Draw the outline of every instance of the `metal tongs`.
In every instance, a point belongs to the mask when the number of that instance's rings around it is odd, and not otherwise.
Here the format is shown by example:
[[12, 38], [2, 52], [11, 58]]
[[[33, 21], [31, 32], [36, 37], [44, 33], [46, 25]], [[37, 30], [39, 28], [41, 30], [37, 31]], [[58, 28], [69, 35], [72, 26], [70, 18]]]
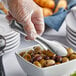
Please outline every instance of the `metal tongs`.
[[[54, 53], [60, 56], [66, 56], [67, 55], [67, 51], [66, 50], [63, 46], [62, 44], [57, 41], [51, 41], [39, 36], [37, 36], [35, 40], [33, 41], [35, 41], [41, 45], [45, 50], [49, 50], [48, 49]], [[27, 36], [27, 35], [24, 30], [22, 25], [18, 23], [14, 20], [12, 20], [10, 24], [11, 28], [17, 32], [18, 32], [23, 35], [26, 36]]]

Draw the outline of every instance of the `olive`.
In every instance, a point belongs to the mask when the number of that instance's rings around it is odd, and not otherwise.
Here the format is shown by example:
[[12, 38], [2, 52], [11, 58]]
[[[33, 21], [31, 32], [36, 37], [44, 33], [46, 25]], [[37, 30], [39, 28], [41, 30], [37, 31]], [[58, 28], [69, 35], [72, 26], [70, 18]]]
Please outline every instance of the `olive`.
[[72, 53], [76, 55], [76, 52]]
[[37, 54], [41, 54], [42, 53], [42, 49], [38, 46], [36, 47], [34, 47], [34, 53]]
[[49, 60], [51, 58], [47, 56], [44, 57], [45, 60]]
[[51, 60], [46, 60], [46, 66], [51, 66], [55, 64], [55, 61], [50, 59]]
[[55, 61], [57, 62], [61, 62], [62, 61], [62, 57], [60, 56], [56, 56]]
[[41, 61], [40, 59], [40, 65], [41, 63], [42, 67], [45, 67], [46, 64], [46, 60], [42, 59]]
[[32, 51], [31, 56], [32, 57], [36, 56], [35, 55]]
[[70, 56], [70, 60], [76, 59], [76, 55], [75, 54], [71, 54]]
[[69, 56], [73, 53], [74, 53], [73, 49], [71, 48], [69, 48], [67, 49], [68, 55]]
[[62, 63], [60, 63], [60, 62], [56, 62], [57, 65]]
[[55, 54], [49, 50], [47, 50], [46, 55], [50, 57], [54, 56]]
[[32, 57], [30, 61], [32, 64], [34, 62]]
[[56, 54], [55, 54], [50, 58], [54, 60], [56, 59]]
[[35, 55], [33, 60], [36, 61], [40, 61], [42, 58], [42, 56], [38, 54], [36, 55]]
[[41, 52], [46, 55], [46, 52], [48, 51], [44, 50]]
[[32, 60], [31, 59], [31, 55], [29, 54], [28, 54], [24, 56], [24, 60], [25, 59], [28, 61]]
[[45, 54], [39, 54], [42, 56], [43, 60], [46, 56]]
[[62, 59], [62, 63], [67, 62], [70, 60], [66, 57], [63, 57]]
[[39, 67], [42, 67], [40, 63], [37, 61], [36, 60], [33, 64]]
[[25, 53], [26, 55], [26, 52], [25, 52], [21, 52], [19, 55], [23, 57]]
[[33, 52], [33, 50], [29, 50], [27, 53], [31, 55]]

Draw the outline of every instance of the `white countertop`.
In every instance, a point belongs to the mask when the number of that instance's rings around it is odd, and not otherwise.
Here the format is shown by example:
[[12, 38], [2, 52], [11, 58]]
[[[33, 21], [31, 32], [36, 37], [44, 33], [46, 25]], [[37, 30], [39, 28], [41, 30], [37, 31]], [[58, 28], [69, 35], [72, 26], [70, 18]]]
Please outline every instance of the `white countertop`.
[[[18, 63], [16, 57], [14, 53], [17, 50], [21, 49], [21, 48], [25, 48], [32, 45], [35, 45], [36, 43], [31, 41], [27, 41], [23, 37], [21, 38], [21, 44], [20, 47], [12, 52], [8, 53], [3, 56], [3, 64], [4, 64], [4, 69], [5, 69], [6, 76], [27, 76], [26, 73], [23, 72], [23, 70], [21, 68]], [[56, 31], [53, 30], [53, 33], [54, 35], [44, 36], [46, 38], [50, 40], [57, 40], [65, 44], [68, 45], [68, 43], [67, 43], [66, 38], [65, 39], [66, 31], [64, 32], [65, 29], [65, 25], [64, 26], [62, 26], [60, 30], [61, 30], [61, 32], [59, 31], [59, 33], [57, 33]], [[60, 36], [60, 33], [63, 33], [64, 32], [64, 35], [63, 36]], [[69, 45], [70, 47], [72, 47]], [[55, 34], [57, 34], [55, 35]], [[63, 27], [63, 28], [62, 28]], [[64, 29], [64, 30], [63, 29]], [[52, 32], [52, 31], [51, 31]]]

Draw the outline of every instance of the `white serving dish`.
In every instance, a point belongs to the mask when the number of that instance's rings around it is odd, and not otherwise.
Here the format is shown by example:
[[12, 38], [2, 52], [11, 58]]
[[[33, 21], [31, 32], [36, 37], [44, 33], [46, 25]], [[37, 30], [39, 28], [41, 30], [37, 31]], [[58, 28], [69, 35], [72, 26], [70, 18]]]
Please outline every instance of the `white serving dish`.
[[9, 43], [6, 43], [6, 47], [8, 47], [14, 44], [16, 44], [19, 40], [20, 42], [20, 38], [16, 39], [13, 41]]
[[66, 29], [67, 31], [65, 32], [69, 31], [72, 35], [76, 36], [76, 32], [75, 32], [72, 30], [67, 26]]
[[7, 53], [13, 51], [19, 47], [20, 43], [21, 42], [17, 42], [17, 44], [15, 44], [15, 45], [10, 47], [6, 49], [4, 49], [5, 53]]
[[18, 40], [14, 43], [10, 45], [5, 47], [4, 50], [10, 49], [16, 46], [20, 43], [20, 39]]
[[68, 39], [66, 39], [69, 44], [75, 48], [76, 48], [76, 45], [71, 41], [69, 40], [71, 39], [66, 38]]
[[66, 23], [69, 28], [73, 31], [76, 32], [76, 20], [72, 12], [71, 12], [67, 15], [66, 19]]
[[19, 50], [20, 51], [16, 51], [16, 53], [15, 53], [18, 61], [20, 65], [24, 71], [26, 73], [27, 73], [28, 76], [61, 76], [66, 74], [70, 72], [71, 70], [72, 72], [74, 68], [75, 71], [76, 65], [76, 59], [68, 62], [57, 65], [52, 66], [44, 68], [40, 68], [27, 61], [20, 56], [19, 53], [26, 50], [27, 51], [31, 49], [36, 46], [38, 46], [40, 45], [37, 45], [33, 46]]
[[68, 30], [66, 35], [69, 37], [76, 43], [75, 40], [76, 42], [76, 36], [72, 35]]
[[17, 44], [11, 47], [9, 47], [9, 48], [4, 50], [5, 52], [6, 53], [7, 53], [15, 50], [19, 47], [20, 43], [19, 41]]
[[15, 40], [15, 39], [19, 39], [20, 38], [20, 34], [17, 34], [16, 36], [9, 39], [6, 39], [6, 44], [11, 42]]
[[75, 48], [76, 48], [76, 41], [70, 38], [70, 36], [67, 36], [66, 39], [69, 44]]
[[71, 10], [73, 13], [76, 19], [76, 6], [75, 6], [71, 8]]
[[19, 33], [16, 32], [10, 35], [5, 37], [6, 36], [4, 36], [6, 40], [8, 40], [18, 35]]
[[4, 37], [12, 35], [14, 33], [16, 32], [14, 31], [12, 31], [14, 30], [10, 28], [8, 20], [6, 19], [6, 15], [4, 15], [0, 14], [0, 34], [4, 36]]

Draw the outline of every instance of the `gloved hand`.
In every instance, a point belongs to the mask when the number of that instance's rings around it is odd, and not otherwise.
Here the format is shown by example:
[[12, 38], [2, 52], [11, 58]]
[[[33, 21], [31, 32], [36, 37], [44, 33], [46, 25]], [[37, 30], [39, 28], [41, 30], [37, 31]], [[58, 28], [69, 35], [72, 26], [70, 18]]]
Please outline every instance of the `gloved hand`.
[[44, 31], [45, 25], [44, 27], [44, 22], [43, 13], [40, 7], [36, 4], [34, 4], [36, 3], [32, 1], [34, 0], [7, 0], [8, 10], [9, 8], [9, 13], [10, 13], [7, 17], [9, 20], [13, 17], [17, 22], [23, 25], [24, 29], [27, 34], [27, 37], [25, 38], [30, 39], [35, 39], [38, 33], [40, 36]]

